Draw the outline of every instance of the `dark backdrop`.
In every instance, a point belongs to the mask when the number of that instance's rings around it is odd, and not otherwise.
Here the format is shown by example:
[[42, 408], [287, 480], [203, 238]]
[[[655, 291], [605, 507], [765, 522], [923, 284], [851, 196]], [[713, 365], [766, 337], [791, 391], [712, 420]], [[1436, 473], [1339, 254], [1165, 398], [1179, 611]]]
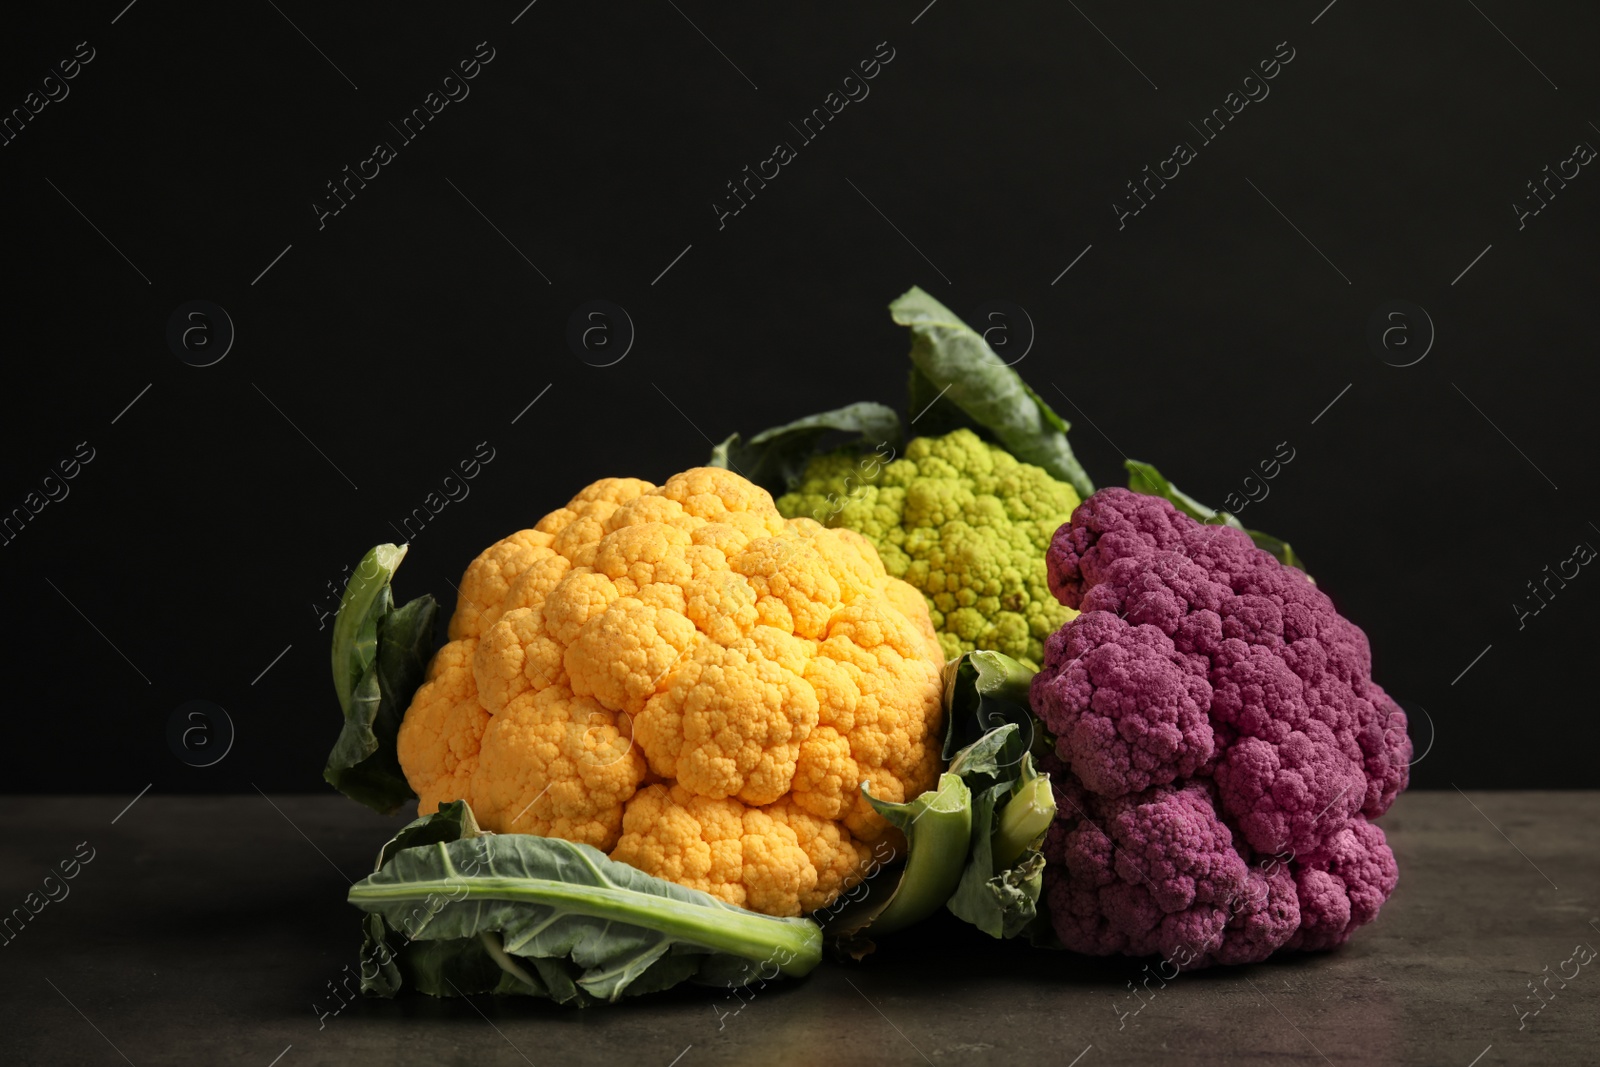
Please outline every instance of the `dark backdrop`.
[[[327, 659], [329, 585], [486, 442], [494, 460], [417, 535], [397, 586], [444, 596], [474, 553], [606, 474], [661, 478], [705, 459], [709, 438], [760, 428], [851, 399], [901, 399], [908, 342], [883, 305], [915, 283], [965, 315], [993, 300], [1024, 308], [1036, 337], [1019, 369], [1073, 424], [1074, 447], [1101, 484], [1118, 481], [1123, 453], [1156, 462], [1184, 489], [1219, 506], [1284, 441], [1296, 456], [1243, 517], [1294, 542], [1327, 592], [1371, 635], [1378, 679], [1413, 710], [1419, 787], [1593, 787], [1597, 729], [1590, 668], [1599, 585], [1572, 553], [1594, 543], [1595, 253], [1600, 181], [1573, 146], [1599, 143], [1594, 8], [1474, 2], [982, 5], [950, 0], [776, 8], [665, 0], [633, 4], [317, 5], [113, 0], [13, 22], [1, 41], [0, 108], [55, 94], [0, 150], [8, 319], [1, 508], [57, 494], [0, 549], [8, 604], [8, 790], [312, 791], [338, 724]], [[238, 733], [225, 759], [204, 769], [179, 762], [166, 735], [175, 708], [197, 698], [224, 707]], [[573, 310], [596, 298], [624, 308], [636, 335], [625, 359], [579, 358], [566, 338]], [[726, 184], [782, 140], [796, 155], [739, 213], [718, 221]], [[810, 144], [791, 129], [865, 60], [893, 55]], [[409, 144], [394, 127], [464, 59], [493, 55]], [[190, 366], [225, 341], [215, 312], [174, 349], [168, 319], [194, 299], [225, 308], [236, 334], [220, 363]], [[326, 187], [382, 140], [396, 155], [335, 215]], [[1125, 185], [1146, 167], [1179, 171], [1136, 216]], [[1369, 341], [1369, 320], [1390, 301], [1407, 300], [1386, 347]], [[1247, 91], [1257, 96], [1210, 142], [1195, 127]], [[1526, 584], [1573, 560], [1537, 615]], [[1536, 202], [1525, 185], [1548, 167], [1577, 175]], [[58, 62], [93, 51], [69, 82], [42, 82]], [[1273, 56], [1293, 56], [1265, 83], [1243, 79]], [[1028, 328], [1013, 309], [1013, 353]], [[1196, 157], [1164, 165], [1183, 141]], [[63, 460], [74, 479], [44, 482]]]

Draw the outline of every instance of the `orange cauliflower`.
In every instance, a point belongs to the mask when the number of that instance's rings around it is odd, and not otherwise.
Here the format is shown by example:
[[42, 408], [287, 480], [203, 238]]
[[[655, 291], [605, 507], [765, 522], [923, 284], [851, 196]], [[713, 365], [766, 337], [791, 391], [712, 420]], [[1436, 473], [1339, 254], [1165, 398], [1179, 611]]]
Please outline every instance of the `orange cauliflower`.
[[535, 525], [493, 544], [467, 568], [446, 644], [435, 656], [399, 730], [399, 760], [425, 814], [464, 798], [487, 830], [541, 834], [586, 843], [642, 870], [770, 915], [797, 915], [826, 905], [864, 875], [873, 845], [897, 833], [860, 796], [863, 782], [877, 799], [901, 802], [933, 786], [939, 770], [942, 653], [922, 595], [886, 572], [873, 546], [855, 532], [782, 517], [768, 493], [728, 470], [697, 467], [656, 486], [636, 479], [599, 480]]

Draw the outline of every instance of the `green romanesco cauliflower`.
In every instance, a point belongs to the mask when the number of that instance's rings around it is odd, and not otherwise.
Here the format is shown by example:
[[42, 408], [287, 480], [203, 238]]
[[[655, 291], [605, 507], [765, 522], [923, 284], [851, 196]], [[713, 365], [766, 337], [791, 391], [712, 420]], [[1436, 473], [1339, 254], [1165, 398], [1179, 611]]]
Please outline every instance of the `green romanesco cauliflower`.
[[944, 436], [912, 439], [902, 456], [884, 464], [880, 455], [825, 454], [810, 461], [797, 488], [776, 502], [784, 517], [811, 517], [827, 526], [855, 529], [875, 545], [888, 572], [924, 592], [946, 658], [977, 649], [993, 649], [1038, 668], [1044, 639], [1077, 614], [1054, 599], [1047, 586], [1045, 554], [1051, 538], [1081, 501], [1073, 488], [963, 428]]

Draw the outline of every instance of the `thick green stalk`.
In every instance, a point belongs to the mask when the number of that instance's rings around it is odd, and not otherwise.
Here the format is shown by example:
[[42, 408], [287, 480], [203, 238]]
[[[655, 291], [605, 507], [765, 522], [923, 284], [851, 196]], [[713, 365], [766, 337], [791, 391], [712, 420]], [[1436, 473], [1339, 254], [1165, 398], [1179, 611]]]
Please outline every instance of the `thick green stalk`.
[[[679, 940], [755, 961], [771, 960], [784, 973], [797, 978], [813, 969], [821, 959], [821, 929], [807, 919], [782, 919], [619, 889], [576, 884], [546, 879], [476, 876], [468, 878], [440, 878], [394, 884], [375, 884], [367, 879], [351, 887], [348, 900], [364, 910], [386, 910], [400, 903], [424, 904], [430, 899], [499, 901], [552, 907], [563, 915], [581, 915], [657, 931]], [[783, 950], [793, 957], [787, 964], [780, 964], [774, 954]]]
[[926, 918], [945, 904], [959, 883], [970, 843], [972, 813], [970, 789], [958, 775], [942, 774], [937, 791], [927, 791], [906, 804], [890, 804], [869, 800], [878, 811], [906, 833], [911, 843], [906, 868], [887, 906], [871, 921], [871, 934], [890, 933]]
[[1049, 776], [1034, 774], [1031, 778], [1021, 781], [1001, 812], [993, 843], [994, 866], [997, 871], [1009, 868], [1029, 849], [1037, 848], [1056, 815], [1056, 805]]

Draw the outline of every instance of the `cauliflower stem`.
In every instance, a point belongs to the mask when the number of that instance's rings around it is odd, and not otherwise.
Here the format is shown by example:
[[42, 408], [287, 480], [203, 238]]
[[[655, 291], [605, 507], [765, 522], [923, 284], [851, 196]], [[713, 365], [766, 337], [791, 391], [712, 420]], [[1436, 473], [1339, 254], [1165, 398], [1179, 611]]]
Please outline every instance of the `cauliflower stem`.
[[1010, 792], [1009, 798], [998, 819], [992, 846], [996, 865], [1001, 868], [1013, 866], [1027, 851], [1039, 849], [1056, 815], [1056, 806], [1049, 776], [1036, 771], [1030, 755], [1024, 755], [1021, 774]]

